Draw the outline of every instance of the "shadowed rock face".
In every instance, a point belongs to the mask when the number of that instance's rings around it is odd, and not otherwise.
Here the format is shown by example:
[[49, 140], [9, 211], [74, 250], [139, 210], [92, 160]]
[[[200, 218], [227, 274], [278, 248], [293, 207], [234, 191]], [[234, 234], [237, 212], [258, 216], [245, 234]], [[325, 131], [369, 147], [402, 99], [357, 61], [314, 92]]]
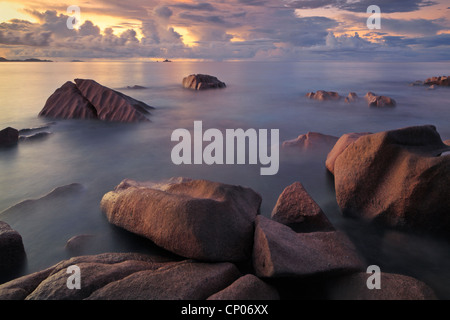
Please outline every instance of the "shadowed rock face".
[[51, 118], [64, 119], [96, 119], [104, 121], [125, 122], [133, 122], [148, 121], [149, 110], [153, 108], [140, 101], [134, 99], [119, 92], [108, 88], [99, 84], [93, 80], [75, 79], [75, 83], [68, 81], [53, 94], [49, 97], [44, 107], [39, 114], [39, 116]]
[[181, 178], [163, 184], [141, 183], [130, 180], [125, 180], [113, 191], [106, 194], [101, 201], [101, 207], [110, 222], [129, 231], [148, 238], [157, 245], [183, 257], [209, 261], [235, 261], [244, 260], [250, 257], [253, 238], [253, 224], [261, 203], [261, 197], [251, 189], [203, 180], [193, 180]]
[[15, 145], [18, 143], [19, 135], [19, 131], [13, 128], [9, 127], [0, 131], [0, 148], [3, 147], [10, 147]]
[[195, 74], [187, 76], [183, 79], [182, 84], [184, 88], [186, 88], [196, 90], [202, 90], [220, 88], [225, 88], [226, 84], [218, 79], [218, 78], [213, 76], [202, 74]]
[[359, 217], [372, 221], [377, 221], [389, 226], [428, 232], [447, 234], [450, 230], [450, 197], [448, 197], [448, 187], [450, 183], [450, 155], [440, 156], [443, 152], [450, 151], [450, 147], [444, 144], [434, 126], [422, 126], [401, 129], [363, 136], [346, 148], [337, 158], [334, 165], [335, 184], [337, 201], [344, 214], [354, 217]]

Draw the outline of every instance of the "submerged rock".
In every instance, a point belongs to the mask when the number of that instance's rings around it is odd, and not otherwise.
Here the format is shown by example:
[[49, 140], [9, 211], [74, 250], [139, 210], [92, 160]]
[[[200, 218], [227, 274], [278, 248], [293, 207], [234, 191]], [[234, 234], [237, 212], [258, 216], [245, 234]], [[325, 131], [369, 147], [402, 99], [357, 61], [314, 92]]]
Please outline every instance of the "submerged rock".
[[448, 195], [448, 187], [450, 183], [450, 156], [440, 156], [443, 152], [450, 151], [450, 147], [444, 144], [434, 126], [419, 126], [362, 136], [358, 140], [351, 144], [336, 158], [334, 166], [335, 185], [337, 202], [345, 215], [379, 222], [388, 226], [418, 230], [426, 232], [448, 234], [450, 230], [450, 199]]
[[338, 139], [338, 137], [333, 136], [315, 132], [309, 132], [306, 134], [299, 135], [296, 139], [284, 141], [282, 145], [283, 148], [297, 148], [301, 150], [312, 150], [324, 148], [331, 148], [335, 144]]
[[0, 148], [5, 147], [11, 147], [17, 145], [19, 137], [19, 131], [16, 129], [9, 127], [6, 128], [0, 131]]
[[152, 107], [119, 92], [101, 85], [93, 80], [79, 79], [75, 79], [75, 83], [68, 81], [53, 94], [49, 97], [44, 107], [39, 114], [39, 116], [51, 118], [64, 119], [98, 119], [103, 121], [126, 122], [132, 122], [149, 121], [148, 116]]
[[356, 102], [358, 99], [358, 95], [356, 93], [352, 92], [351, 91], [345, 99], [345, 102], [348, 103]]
[[393, 99], [389, 97], [385, 96], [379, 96], [371, 92], [369, 92], [365, 95], [365, 99], [367, 100], [369, 106], [372, 107], [392, 107], [396, 106], [396, 101]]
[[433, 77], [429, 78], [424, 81], [424, 84], [427, 85], [432, 86], [430, 85], [446, 86], [450, 86], [450, 77], [448, 76], [440, 76], [436, 77]]
[[339, 100], [341, 99], [340, 95], [337, 92], [320, 90], [316, 92], [311, 92], [306, 95], [309, 99], [312, 99], [322, 101], [335, 100], [333, 101]]
[[220, 88], [225, 88], [226, 84], [218, 79], [218, 78], [210, 75], [200, 74], [193, 74], [186, 77], [182, 80], [182, 84], [184, 88], [186, 88], [196, 90], [200, 90]]
[[195, 180], [180, 178], [162, 184], [142, 183], [130, 180], [125, 180], [112, 191], [106, 194], [101, 201], [101, 208], [106, 215], [110, 223], [150, 239], [158, 246], [184, 257], [210, 261], [233, 261], [244, 260], [250, 257], [253, 238], [253, 224], [260, 207], [261, 201], [261, 196], [249, 188], [218, 183], [205, 180]]
[[46, 138], [53, 133], [50, 132], [39, 132], [29, 135], [20, 135], [19, 137], [19, 141], [31, 141], [40, 140]]

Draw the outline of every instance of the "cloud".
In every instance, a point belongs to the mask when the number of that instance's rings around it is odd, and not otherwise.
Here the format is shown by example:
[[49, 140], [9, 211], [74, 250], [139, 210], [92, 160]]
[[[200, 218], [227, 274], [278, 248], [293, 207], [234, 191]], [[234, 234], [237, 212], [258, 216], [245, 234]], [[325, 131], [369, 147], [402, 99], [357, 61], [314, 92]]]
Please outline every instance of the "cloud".
[[[220, 60], [233, 59], [270, 59], [274, 60], [311, 58], [338, 59], [372, 59], [378, 57], [397, 59], [403, 55], [416, 58], [423, 55], [428, 59], [435, 57], [443, 60], [448, 46], [449, 36], [444, 34], [449, 30], [448, 19], [438, 17], [434, 19], [426, 18], [404, 19], [407, 13], [434, 6], [435, 1], [411, 0], [398, 1], [376, 0], [384, 13], [393, 12], [382, 20], [382, 29], [377, 31], [366, 30], [366, 15], [353, 14], [360, 11], [365, 13], [372, 0], [292, 0], [214, 0], [206, 2], [188, 2], [149, 0], [129, 0], [125, 2], [117, 0], [96, 0], [95, 4], [87, 1], [81, 9], [82, 18], [86, 19], [78, 30], [69, 30], [66, 25], [68, 16], [55, 6], [48, 6], [53, 10], [39, 10], [36, 4], [25, 10], [36, 19], [36, 23], [15, 19], [0, 24], [0, 46], [10, 51], [11, 55], [34, 55], [38, 57], [121, 58], [148, 57], [187, 58]], [[119, 17], [122, 23], [115, 19], [111, 27], [100, 27], [94, 18], [88, 19], [90, 13]], [[321, 10], [314, 11], [318, 16], [297, 16], [295, 8], [306, 9], [331, 8], [326, 16], [321, 16]], [[190, 41], [188, 45], [184, 43], [180, 31]], [[401, 11], [404, 15], [395, 15]]]
[[209, 12], [218, 10], [215, 7], [209, 3], [202, 3], [194, 4], [187, 3], [183, 3], [179, 4], [172, 5], [172, 7], [173, 7], [189, 10], [208, 11], [210, 11]]
[[432, 6], [438, 4], [438, 2], [426, 0], [404, 0], [400, 1], [384, 0], [379, 0], [375, 1], [371, 0], [358, 0], [354, 1], [340, 0], [296, 0], [292, 1], [287, 1], [287, 5], [293, 8], [302, 9], [315, 9], [330, 6], [338, 9], [355, 12], [365, 12], [370, 5], [376, 5], [380, 7], [382, 12], [388, 13], [401, 12], [407, 12], [416, 11], [423, 7]]
[[160, 7], [156, 7], [154, 11], [157, 16], [160, 17], [167, 19], [171, 17], [173, 13], [173, 11], [169, 8], [166, 6], [162, 6]]

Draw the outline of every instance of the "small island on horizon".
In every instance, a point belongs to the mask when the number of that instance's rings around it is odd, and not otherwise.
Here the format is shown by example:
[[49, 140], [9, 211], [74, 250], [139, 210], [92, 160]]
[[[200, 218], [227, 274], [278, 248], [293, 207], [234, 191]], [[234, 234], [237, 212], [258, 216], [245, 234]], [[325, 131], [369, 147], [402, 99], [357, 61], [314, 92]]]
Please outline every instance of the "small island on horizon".
[[3, 57], [0, 57], [0, 62], [54, 62], [51, 60], [44, 60], [33, 58], [26, 59], [22, 60], [17, 59], [11, 60], [7, 59]]

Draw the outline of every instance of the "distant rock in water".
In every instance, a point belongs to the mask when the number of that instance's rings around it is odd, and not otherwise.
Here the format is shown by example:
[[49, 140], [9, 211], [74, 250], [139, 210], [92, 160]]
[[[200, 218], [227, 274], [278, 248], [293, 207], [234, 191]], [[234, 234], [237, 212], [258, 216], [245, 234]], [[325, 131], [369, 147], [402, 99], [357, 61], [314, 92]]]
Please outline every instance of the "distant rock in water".
[[309, 99], [312, 99], [322, 101], [335, 100], [339, 100], [342, 98], [341, 97], [337, 92], [320, 90], [316, 92], [311, 92], [306, 95]]
[[425, 80], [423, 84], [432, 86], [430, 85], [446, 86], [450, 86], [450, 77], [448, 76], [441, 76], [437, 77], [432, 77]]
[[124, 94], [101, 85], [93, 80], [75, 79], [75, 83], [68, 81], [53, 94], [49, 97], [44, 107], [39, 114], [39, 116], [51, 118], [64, 119], [98, 119], [103, 121], [126, 122], [133, 122], [150, 121], [147, 117], [150, 113], [149, 110], [154, 108], [140, 101], [134, 99]]
[[127, 86], [127, 89], [137, 90], [146, 89], [148, 88], [143, 86], [137, 85], [133, 85], [135, 86]]
[[350, 92], [346, 98], [345, 97], [345, 102], [348, 103], [356, 102], [358, 99], [358, 95], [354, 92]]
[[186, 88], [196, 90], [200, 90], [220, 88], [225, 88], [226, 84], [218, 79], [218, 78], [213, 76], [201, 74], [193, 74], [186, 77], [184, 78], [182, 82], [184, 88]]
[[0, 131], [0, 148], [5, 147], [10, 147], [16, 145], [18, 141], [19, 137], [19, 131], [16, 129], [9, 127]]
[[370, 107], [392, 107], [396, 106], [396, 101], [393, 99], [389, 97], [385, 96], [379, 96], [375, 94], [372, 92], [368, 92], [365, 97]]

